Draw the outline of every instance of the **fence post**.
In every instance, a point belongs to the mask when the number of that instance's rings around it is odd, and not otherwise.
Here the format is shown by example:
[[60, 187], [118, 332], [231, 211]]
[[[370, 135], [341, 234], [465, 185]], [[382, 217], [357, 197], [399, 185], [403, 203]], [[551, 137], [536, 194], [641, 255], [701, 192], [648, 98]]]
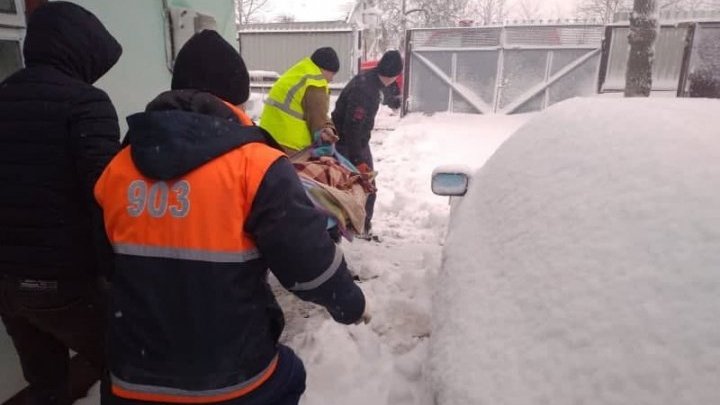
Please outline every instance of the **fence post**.
[[[545, 75], [544, 79], [545, 83], [548, 83], [551, 76], [552, 67], [553, 63], [554, 55], [554, 50], [549, 50], [547, 55]], [[550, 86], [546, 86], [544, 93], [543, 102], [540, 109], [544, 109], [548, 107], [549, 103]]]
[[500, 101], [502, 94], [502, 90], [504, 78], [504, 55], [506, 36], [506, 27], [501, 27], [499, 42], [498, 56], [496, 76], [496, 82], [494, 98], [493, 103], [493, 112], [497, 112], [500, 108]]
[[687, 88], [688, 76], [690, 69], [690, 65], [692, 54], [692, 50], [694, 46], [695, 33], [698, 28], [698, 23], [690, 23], [687, 27], [685, 42], [685, 47], [683, 51], [683, 55], [676, 96], [679, 97], [687, 97], [688, 95]]
[[[451, 75], [450, 77], [453, 83], [457, 83], [457, 52], [453, 52], [451, 59]], [[454, 90], [452, 86], [447, 86], [449, 87], [448, 112], [454, 112]]]
[[605, 29], [605, 33], [604, 37], [602, 41], [601, 50], [602, 48], [601, 58], [598, 76], [597, 91], [598, 94], [602, 93], [603, 86], [606, 79], [607, 72], [607, 68], [609, 61], [609, 57], [612, 45], [613, 26], [609, 25]]
[[403, 68], [404, 68], [403, 75], [402, 104], [401, 102], [401, 117], [403, 117], [407, 114], [408, 110], [409, 98], [409, 85], [411, 77], [411, 69], [412, 47], [412, 30], [406, 30], [405, 33], [405, 54]]

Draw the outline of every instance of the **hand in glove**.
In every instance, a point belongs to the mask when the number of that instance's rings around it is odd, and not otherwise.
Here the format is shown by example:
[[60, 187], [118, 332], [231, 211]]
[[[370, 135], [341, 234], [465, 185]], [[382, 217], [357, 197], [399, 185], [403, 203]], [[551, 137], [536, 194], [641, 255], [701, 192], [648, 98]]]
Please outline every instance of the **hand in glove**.
[[356, 166], [356, 167], [360, 173], [370, 173], [371, 171], [370, 167], [365, 163], [361, 163]]
[[369, 304], [367, 300], [367, 295], [365, 298], [365, 306], [364, 311], [362, 315], [355, 323], [356, 325], [363, 324], [368, 324], [370, 321], [372, 317], [370, 313]]

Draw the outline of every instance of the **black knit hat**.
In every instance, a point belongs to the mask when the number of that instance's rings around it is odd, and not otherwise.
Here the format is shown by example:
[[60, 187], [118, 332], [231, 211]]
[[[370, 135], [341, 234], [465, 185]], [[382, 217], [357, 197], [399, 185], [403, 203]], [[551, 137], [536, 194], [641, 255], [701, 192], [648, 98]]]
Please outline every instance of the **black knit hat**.
[[402, 72], [403, 68], [403, 64], [402, 59], [399, 52], [395, 50], [391, 50], [384, 53], [381, 59], [376, 68], [377, 73], [382, 76], [389, 77], [393, 77], [397, 76]]
[[249, 97], [249, 74], [243, 60], [237, 51], [215, 31], [205, 30], [190, 38], [180, 50], [175, 61], [171, 87], [173, 90], [186, 89], [194, 89], [208, 92], [232, 104], [237, 105], [244, 103]]
[[314, 51], [310, 58], [319, 68], [332, 72], [337, 73], [340, 68], [340, 63], [337, 54], [333, 48], [329, 47], [324, 47], [318, 49]]

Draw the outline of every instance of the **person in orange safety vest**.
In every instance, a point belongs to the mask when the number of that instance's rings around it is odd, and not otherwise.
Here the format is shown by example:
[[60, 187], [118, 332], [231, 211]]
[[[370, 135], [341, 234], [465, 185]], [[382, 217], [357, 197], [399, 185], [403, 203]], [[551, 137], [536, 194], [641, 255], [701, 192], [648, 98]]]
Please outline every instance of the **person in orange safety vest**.
[[148, 105], [145, 112], [128, 117], [127, 146], [114, 158], [95, 185], [95, 196], [103, 211], [106, 231], [115, 253], [115, 270], [112, 279], [108, 340], [109, 375], [103, 386], [102, 404], [128, 405], [133, 404], [297, 404], [305, 388], [305, 372], [302, 362], [290, 348], [277, 343], [284, 326], [283, 314], [267, 282], [269, 268], [284, 287], [300, 298], [324, 306], [336, 322], [347, 324], [369, 321], [364, 295], [349, 273], [342, 251], [332, 242], [325, 229], [328, 217], [316, 210], [306, 196], [294, 168], [269, 134], [255, 125], [238, 106], [248, 100], [249, 86], [248, 72], [240, 55], [214, 31], [201, 31], [184, 44], [176, 60], [171, 90], [161, 94]]

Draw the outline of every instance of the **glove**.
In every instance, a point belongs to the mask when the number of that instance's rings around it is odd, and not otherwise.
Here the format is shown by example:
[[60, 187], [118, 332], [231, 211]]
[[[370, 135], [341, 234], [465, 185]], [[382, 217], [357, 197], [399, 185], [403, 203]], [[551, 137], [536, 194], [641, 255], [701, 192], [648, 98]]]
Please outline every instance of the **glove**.
[[365, 163], [361, 163], [356, 166], [356, 167], [360, 173], [370, 173], [371, 171], [370, 167]]
[[371, 321], [372, 315], [371, 317], [370, 311], [369, 304], [367, 300], [367, 295], [365, 298], [365, 307], [364, 311], [362, 315], [355, 323], [356, 325], [363, 324], [367, 324]]

